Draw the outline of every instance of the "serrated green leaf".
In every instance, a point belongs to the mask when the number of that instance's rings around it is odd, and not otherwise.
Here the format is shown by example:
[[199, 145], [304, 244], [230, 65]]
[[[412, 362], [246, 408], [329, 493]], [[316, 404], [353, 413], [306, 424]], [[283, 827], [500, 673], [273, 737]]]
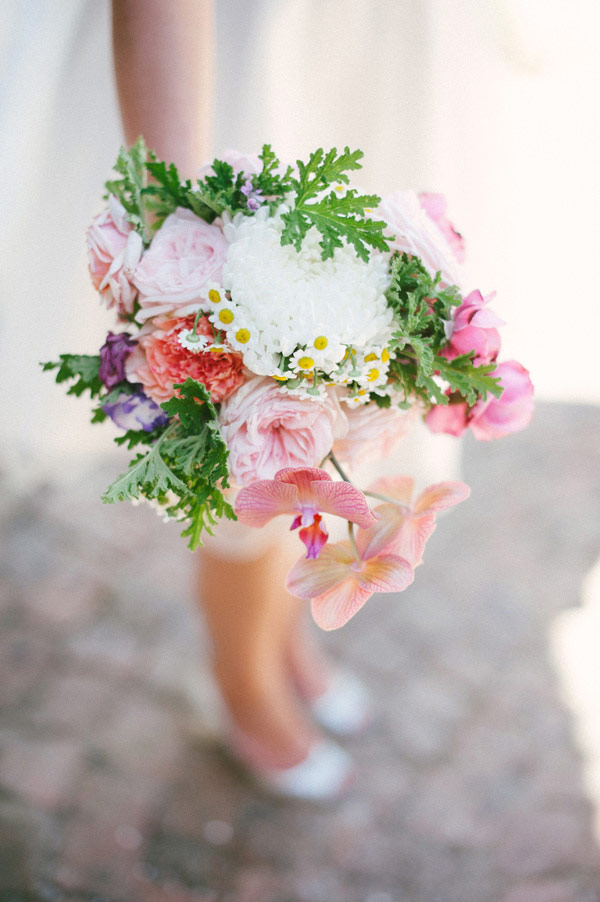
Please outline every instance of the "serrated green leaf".
[[57, 362], [46, 362], [41, 364], [43, 371], [58, 370], [55, 377], [57, 383], [71, 380], [75, 380], [66, 393], [80, 397], [85, 391], [89, 391], [91, 397], [97, 397], [104, 387], [99, 378], [100, 355], [81, 355], [61, 354]]

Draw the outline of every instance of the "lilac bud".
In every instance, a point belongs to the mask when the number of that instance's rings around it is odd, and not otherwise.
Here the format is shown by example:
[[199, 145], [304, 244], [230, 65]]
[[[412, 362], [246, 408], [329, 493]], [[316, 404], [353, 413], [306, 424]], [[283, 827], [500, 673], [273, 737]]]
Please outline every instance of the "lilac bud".
[[99, 378], [108, 389], [112, 389], [121, 382], [126, 381], [125, 368], [125, 361], [137, 343], [127, 332], [115, 333], [109, 332], [105, 343], [100, 350], [100, 357]]

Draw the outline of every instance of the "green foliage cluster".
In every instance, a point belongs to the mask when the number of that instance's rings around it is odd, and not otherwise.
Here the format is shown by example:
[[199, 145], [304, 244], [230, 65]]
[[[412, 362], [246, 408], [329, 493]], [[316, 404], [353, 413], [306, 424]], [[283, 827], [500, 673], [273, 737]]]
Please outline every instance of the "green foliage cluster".
[[[321, 255], [324, 260], [333, 256], [335, 250], [346, 242], [353, 246], [361, 259], [368, 260], [370, 248], [388, 251], [389, 245], [383, 231], [386, 223], [370, 219], [368, 210], [377, 206], [380, 199], [377, 195], [362, 195], [352, 188], [338, 194], [332, 186], [349, 184], [348, 173], [361, 168], [362, 150], [350, 151], [347, 146], [340, 154], [334, 147], [326, 153], [321, 147], [311, 154], [307, 163], [297, 160], [297, 176], [290, 165], [284, 170], [270, 145], [265, 144], [259, 157], [262, 163], [262, 170], [250, 177], [252, 188], [272, 209], [285, 201], [291, 209], [283, 215], [282, 245], [293, 245], [298, 251], [309, 229], [314, 226], [321, 234]], [[189, 180], [182, 182], [175, 165], [161, 162], [140, 137], [131, 150], [121, 149], [115, 168], [120, 177], [106, 182], [106, 192], [116, 195], [125, 208], [129, 219], [147, 245], [166, 217], [178, 207], [188, 208], [209, 223], [224, 213], [253, 215], [243, 190], [247, 177], [243, 172], [235, 174], [231, 165], [216, 158], [211, 165], [211, 172], [194, 184]]]
[[[217, 412], [205, 387], [189, 377], [183, 384], [177, 386], [180, 394], [161, 405], [171, 419], [168, 425], [149, 432], [131, 429], [115, 438], [115, 442], [130, 449], [142, 445], [148, 446], [130, 462], [129, 468], [110, 485], [102, 497], [106, 503], [143, 497], [157, 500], [164, 508], [166, 515], [186, 523], [182, 535], [188, 537], [188, 545], [192, 550], [200, 545], [203, 531], [211, 533], [214, 525], [222, 516], [235, 520], [235, 513], [222, 492], [228, 485], [227, 449], [219, 428]], [[123, 382], [107, 393], [98, 376], [100, 356], [62, 354], [58, 362], [47, 362], [41, 365], [44, 371], [56, 370], [56, 382], [72, 382], [66, 393], [80, 396], [86, 391], [99, 402], [92, 415], [93, 424], [107, 419], [102, 406], [124, 392], [131, 393], [135, 387]]]
[[[200, 545], [202, 532], [212, 533], [212, 526], [223, 516], [236, 519], [232, 508], [225, 498], [222, 490], [228, 487], [227, 449], [219, 429], [216, 410], [205, 387], [189, 377], [183, 384], [176, 386], [180, 391], [180, 395], [161, 405], [172, 419], [170, 424], [144, 453], [139, 453], [130, 463], [129, 468], [110, 485], [102, 497], [105, 503], [136, 499], [142, 496], [148, 499], [156, 499], [168, 516], [187, 523], [181, 535], [188, 537], [188, 547], [193, 550]], [[133, 434], [134, 443], [138, 436]]]
[[391, 347], [390, 378], [402, 395], [402, 403], [407, 405], [416, 397], [428, 404], [447, 404], [449, 400], [439, 382], [439, 377], [449, 384], [451, 390], [472, 405], [480, 398], [486, 399], [488, 391], [497, 396], [503, 391], [493, 374], [496, 368], [494, 364], [474, 366], [474, 352], [449, 360], [439, 354], [447, 342], [445, 327], [452, 318], [452, 309], [462, 302], [457, 286], [441, 287], [439, 272], [433, 279], [418, 258], [396, 252], [391, 259], [391, 283], [386, 295], [388, 303], [394, 312], [395, 329]]

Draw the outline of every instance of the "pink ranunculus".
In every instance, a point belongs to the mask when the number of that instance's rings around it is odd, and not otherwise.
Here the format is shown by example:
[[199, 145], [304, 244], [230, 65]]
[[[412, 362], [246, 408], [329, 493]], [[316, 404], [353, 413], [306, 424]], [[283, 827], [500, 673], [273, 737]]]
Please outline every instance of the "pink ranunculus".
[[485, 401], [478, 401], [471, 411], [469, 425], [476, 439], [485, 440], [500, 438], [525, 428], [531, 420], [534, 406], [533, 397], [534, 388], [527, 370], [518, 361], [506, 361], [499, 364], [494, 374], [499, 377], [503, 390], [502, 394], [499, 398], [489, 395]]
[[345, 437], [336, 440], [333, 451], [337, 457], [351, 466], [373, 458], [382, 459], [390, 453], [398, 441], [406, 435], [415, 420], [416, 408], [402, 411], [399, 407], [379, 408], [374, 402], [365, 405], [349, 408], [346, 413], [348, 424], [348, 431]]
[[[177, 337], [183, 330], [192, 328], [195, 316], [191, 315], [179, 318], [158, 317], [144, 327], [139, 334], [137, 344], [128, 357], [125, 366], [128, 381], [142, 384], [149, 397], [159, 404], [175, 395], [174, 384], [184, 382], [188, 376], [205, 385], [214, 403], [220, 403], [239, 388], [244, 381], [242, 356], [233, 352], [215, 352], [210, 350], [210, 346], [199, 352], [191, 351], [181, 345]], [[197, 332], [213, 342], [213, 330], [207, 318], [203, 317], [198, 321]]]
[[493, 299], [494, 293], [484, 298], [480, 291], [476, 290], [470, 293], [455, 311], [454, 315], [452, 335], [448, 345], [443, 349], [442, 354], [449, 359], [475, 351], [474, 364], [478, 366], [493, 362], [499, 353], [501, 341], [498, 326], [503, 325], [503, 321], [492, 311], [484, 307]]
[[462, 271], [451, 246], [442, 232], [423, 207], [416, 192], [409, 190], [395, 192], [383, 198], [375, 212], [374, 218], [380, 218], [387, 223], [386, 235], [391, 232], [393, 236], [390, 246], [392, 250], [397, 250], [419, 258], [432, 277], [439, 271], [443, 282], [447, 285], [456, 285], [461, 286], [463, 279]]
[[137, 292], [131, 280], [142, 253], [142, 239], [127, 220], [126, 211], [117, 199], [111, 194], [107, 209], [95, 217], [87, 233], [88, 258], [90, 275], [95, 288], [99, 291], [102, 299], [109, 309], [116, 306], [120, 314], [131, 313]]
[[249, 380], [222, 405], [220, 416], [221, 430], [228, 447], [230, 471], [236, 483], [243, 486], [260, 479], [273, 479], [275, 473], [284, 468], [317, 467], [331, 450], [335, 438], [342, 436], [347, 429], [347, 420], [334, 393], [330, 392], [323, 400], [305, 400], [292, 395], [271, 379], [257, 376]]
[[197, 309], [199, 301], [205, 297], [207, 283], [220, 280], [228, 245], [222, 231], [218, 226], [209, 224], [189, 210], [180, 207], [168, 217], [154, 237], [136, 270], [133, 282], [139, 290], [140, 310], [137, 317], [142, 321], [157, 315], [184, 315]]
[[452, 250], [456, 258], [461, 264], [465, 262], [465, 249], [464, 240], [462, 236], [455, 228], [446, 215], [447, 203], [445, 197], [441, 194], [435, 193], [423, 192], [418, 194], [420, 203], [423, 208], [441, 231]]
[[[247, 175], [251, 175], [259, 173], [262, 169], [262, 163], [257, 154], [243, 154], [231, 149], [227, 149], [222, 154], [218, 155], [218, 159], [231, 165], [236, 176], [240, 171]], [[197, 175], [198, 179], [202, 180], [208, 175], [214, 175], [211, 161], [202, 166]]]

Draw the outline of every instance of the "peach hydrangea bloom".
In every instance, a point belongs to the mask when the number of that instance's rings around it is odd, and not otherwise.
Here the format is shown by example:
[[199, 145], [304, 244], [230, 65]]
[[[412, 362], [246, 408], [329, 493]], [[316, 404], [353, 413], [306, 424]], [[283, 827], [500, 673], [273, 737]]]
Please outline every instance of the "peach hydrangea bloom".
[[[147, 394], [158, 404], [167, 400], [175, 395], [174, 384], [184, 382], [188, 376], [205, 385], [214, 403], [220, 403], [238, 389], [244, 381], [242, 356], [232, 351], [211, 351], [210, 346], [199, 352], [189, 350], [180, 344], [179, 335], [184, 330], [192, 330], [194, 322], [194, 315], [179, 318], [157, 317], [141, 331], [137, 344], [126, 361], [126, 372], [128, 381], [142, 384]], [[213, 331], [207, 317], [200, 317], [196, 332], [213, 342]]]

